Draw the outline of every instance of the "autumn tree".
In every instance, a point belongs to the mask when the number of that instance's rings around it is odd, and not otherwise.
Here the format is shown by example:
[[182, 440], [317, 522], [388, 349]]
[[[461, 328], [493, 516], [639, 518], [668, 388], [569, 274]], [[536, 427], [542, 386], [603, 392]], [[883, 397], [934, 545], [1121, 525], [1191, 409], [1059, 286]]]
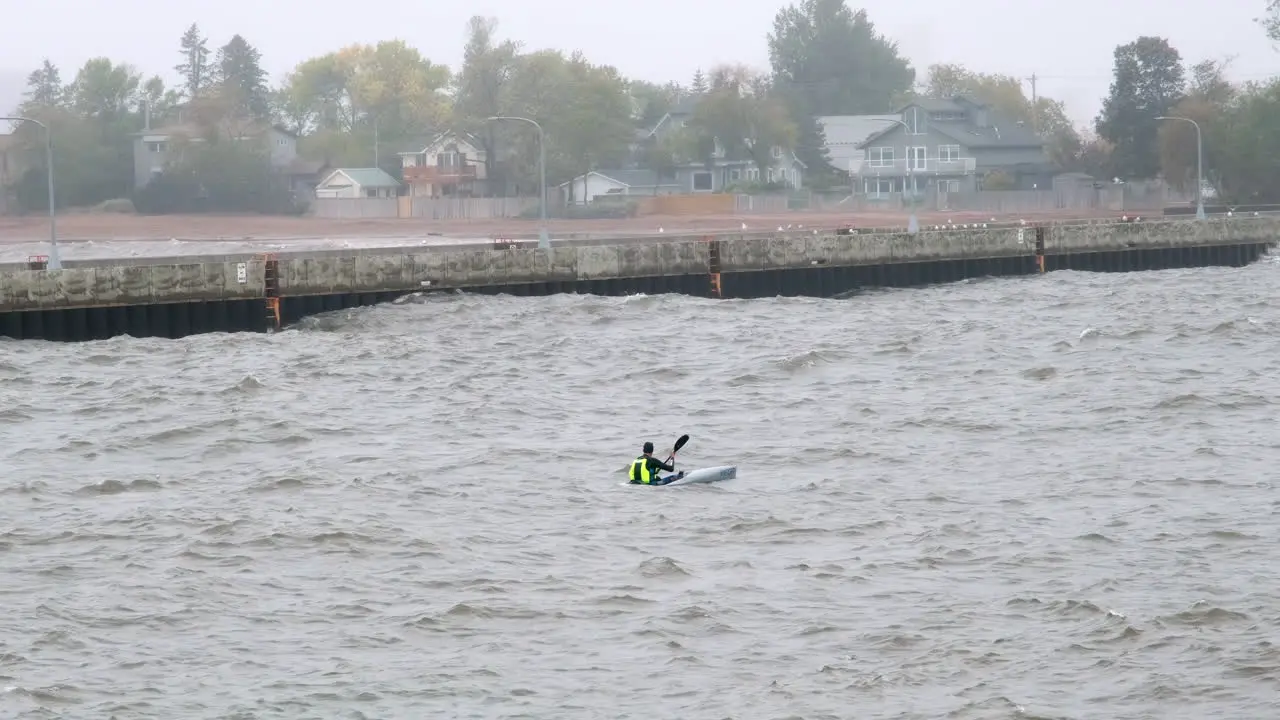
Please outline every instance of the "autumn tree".
[[1163, 38], [1144, 36], [1128, 44], [1117, 47], [1114, 53], [1114, 78], [1110, 92], [1096, 121], [1097, 133], [1115, 146], [1113, 161], [1117, 174], [1126, 177], [1148, 178], [1156, 176], [1160, 168], [1157, 134], [1159, 123], [1155, 118], [1169, 113], [1183, 98], [1184, 74], [1180, 54]]
[[[406, 140], [438, 131], [447, 121], [449, 107], [440, 93], [450, 80], [448, 68], [425, 59], [418, 50], [399, 40], [381, 42], [375, 45], [353, 45], [301, 63], [286, 77], [283, 87], [275, 93], [274, 110], [277, 119], [302, 132], [312, 133], [302, 149], [309, 155], [344, 164], [372, 165], [375, 139], [397, 147]], [[379, 161], [394, 170], [394, 154], [379, 154]]]
[[776, 95], [783, 98], [797, 124], [799, 136], [797, 154], [819, 181], [834, 174], [827, 157], [825, 139], [815, 116], [873, 114], [891, 112], [897, 99], [910, 88], [915, 79], [915, 72], [906, 59], [900, 56], [897, 44], [878, 32], [864, 10], [853, 11], [841, 0], [802, 0], [777, 12], [768, 42], [773, 84]]

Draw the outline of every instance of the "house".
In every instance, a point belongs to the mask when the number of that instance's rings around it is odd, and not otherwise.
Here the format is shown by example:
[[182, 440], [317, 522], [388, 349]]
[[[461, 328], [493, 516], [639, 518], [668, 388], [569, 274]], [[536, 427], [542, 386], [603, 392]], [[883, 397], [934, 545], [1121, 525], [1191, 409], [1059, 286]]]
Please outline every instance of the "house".
[[398, 196], [401, 185], [397, 180], [380, 168], [338, 168], [331, 171], [315, 188], [315, 198], [320, 199], [343, 198], [394, 198]]
[[673, 176], [661, 177], [655, 171], [643, 169], [619, 169], [604, 171], [592, 171], [576, 177], [559, 186], [567, 204], [588, 204], [598, 199], [620, 197], [651, 196], [681, 193], [683, 189]]
[[470, 134], [449, 131], [439, 134], [427, 142], [423, 148], [400, 153], [403, 177], [410, 196], [433, 197], [470, 197], [487, 195], [486, 154], [480, 141]]
[[873, 197], [899, 192], [914, 194], [929, 192], [971, 192], [981, 188], [983, 178], [997, 170], [1012, 178], [1015, 189], [1030, 189], [1036, 186], [1045, 187], [1052, 175], [1043, 140], [1030, 128], [1000, 116], [985, 105], [960, 97], [948, 99], [919, 99], [900, 109], [887, 127], [861, 142], [857, 148], [866, 151], [862, 161], [851, 161], [850, 174], [856, 190]]
[[819, 116], [815, 119], [823, 131], [828, 158], [830, 165], [840, 172], [850, 174], [865, 161], [865, 150], [861, 148], [862, 143], [871, 137], [897, 123], [901, 118], [897, 115], [878, 115], [830, 116]]
[[[731, 190], [734, 185], [749, 183], [782, 183], [794, 189], [802, 189], [805, 166], [792, 151], [781, 147], [772, 147], [770, 155], [773, 164], [762, 172], [758, 164], [749, 158], [729, 158], [720, 142], [716, 139], [714, 149], [708, 161], [697, 161], [679, 164], [675, 169], [676, 182], [684, 193], [707, 193]], [[692, 118], [700, 97], [695, 95], [680, 100], [667, 114], [662, 117], [633, 151], [633, 156], [640, 156], [644, 147], [659, 142], [684, 129]]]
[[[327, 169], [327, 162], [302, 160], [297, 153], [298, 135], [281, 126], [262, 123], [248, 123], [245, 127], [237, 128], [237, 139], [260, 142], [267, 149], [271, 168], [299, 199], [309, 199], [323, 171]], [[134, 134], [134, 179], [136, 188], [143, 187], [163, 172], [166, 166], [177, 158], [182, 144], [205, 142], [210, 129], [194, 123], [178, 123], [151, 129], [149, 115], [144, 130]]]

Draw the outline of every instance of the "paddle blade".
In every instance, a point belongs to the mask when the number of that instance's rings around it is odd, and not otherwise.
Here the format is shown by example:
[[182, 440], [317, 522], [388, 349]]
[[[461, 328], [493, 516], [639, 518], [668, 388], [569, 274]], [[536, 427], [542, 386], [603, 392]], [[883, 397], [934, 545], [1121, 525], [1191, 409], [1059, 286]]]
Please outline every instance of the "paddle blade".
[[690, 437], [688, 434], [684, 434], [676, 442], [673, 448], [672, 454], [678, 453], [685, 444], [689, 441]]

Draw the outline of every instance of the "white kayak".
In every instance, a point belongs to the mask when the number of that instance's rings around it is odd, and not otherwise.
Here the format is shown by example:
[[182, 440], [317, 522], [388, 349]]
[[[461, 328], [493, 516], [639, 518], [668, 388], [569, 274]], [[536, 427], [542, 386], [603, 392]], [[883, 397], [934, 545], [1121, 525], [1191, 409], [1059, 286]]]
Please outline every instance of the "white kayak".
[[666, 485], [667, 486], [713, 483], [736, 478], [736, 466], [718, 466], [698, 469], [684, 473], [680, 478]]

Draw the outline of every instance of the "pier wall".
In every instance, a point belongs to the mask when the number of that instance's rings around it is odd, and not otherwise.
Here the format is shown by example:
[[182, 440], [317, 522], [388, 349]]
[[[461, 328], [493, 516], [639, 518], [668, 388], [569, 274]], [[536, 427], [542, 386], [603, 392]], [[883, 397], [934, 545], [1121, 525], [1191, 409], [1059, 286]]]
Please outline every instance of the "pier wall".
[[197, 332], [277, 329], [309, 314], [386, 301], [410, 292], [453, 290], [530, 295], [570, 292], [608, 294], [672, 292], [713, 297], [758, 297], [778, 295], [833, 295], [868, 286], [904, 287], [991, 275], [1022, 275], [1056, 270], [1125, 271], [1212, 265], [1244, 265], [1257, 259], [1280, 238], [1280, 216], [1003, 228], [959, 228], [925, 232], [828, 235], [778, 233], [772, 236], [723, 236], [669, 241], [505, 249], [431, 248], [352, 254], [333, 252], [241, 258], [194, 258], [179, 264], [77, 265], [60, 270], [0, 269], [0, 337], [79, 340], [126, 334], [177, 337]]

